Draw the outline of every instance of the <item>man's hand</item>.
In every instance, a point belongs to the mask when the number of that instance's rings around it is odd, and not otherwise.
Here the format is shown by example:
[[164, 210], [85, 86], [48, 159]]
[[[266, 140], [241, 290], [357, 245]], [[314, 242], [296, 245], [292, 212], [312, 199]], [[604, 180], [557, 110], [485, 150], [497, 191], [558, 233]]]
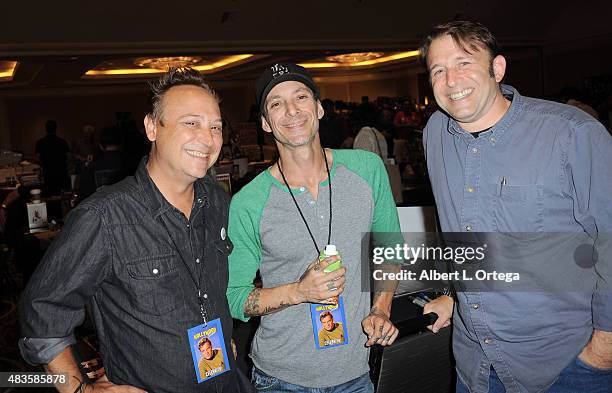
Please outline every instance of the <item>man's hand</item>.
[[362, 326], [364, 333], [369, 337], [365, 345], [368, 347], [377, 344], [384, 346], [391, 345], [396, 339], [399, 333], [399, 331], [390, 320], [390, 314], [383, 311], [376, 307], [372, 307], [371, 311], [362, 322]]
[[450, 326], [453, 312], [454, 301], [450, 296], [443, 295], [425, 304], [423, 310], [423, 314], [427, 314], [432, 312], [436, 313], [438, 317], [434, 324], [426, 327], [436, 334], [440, 329], [445, 327]]
[[332, 303], [331, 298], [342, 293], [344, 289], [346, 268], [342, 267], [330, 273], [325, 273], [323, 270], [329, 265], [340, 259], [340, 256], [330, 256], [319, 262], [318, 259], [309, 265], [295, 286], [295, 296], [294, 303], [297, 304], [306, 302], [313, 303]]
[[106, 392], [113, 393], [147, 393], [143, 390], [129, 385], [116, 385], [108, 381], [107, 377], [103, 376], [92, 384], [84, 384], [79, 388], [83, 379], [81, 374], [72, 354], [71, 346], [68, 346], [48, 364], [44, 366], [45, 371], [52, 374], [66, 373], [68, 376], [68, 384], [56, 386], [58, 392], [63, 393], [85, 392], [90, 393]]
[[591, 339], [579, 355], [580, 360], [587, 364], [599, 369], [612, 369], [612, 332], [607, 332], [598, 330], [594, 330]]

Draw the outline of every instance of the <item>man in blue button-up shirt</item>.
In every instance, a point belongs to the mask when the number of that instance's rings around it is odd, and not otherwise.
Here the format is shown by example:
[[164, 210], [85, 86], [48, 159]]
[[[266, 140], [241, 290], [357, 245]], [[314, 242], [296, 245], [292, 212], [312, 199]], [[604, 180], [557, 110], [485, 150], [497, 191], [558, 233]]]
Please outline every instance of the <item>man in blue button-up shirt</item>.
[[[495, 39], [487, 28], [477, 23], [458, 21], [436, 27], [424, 41], [421, 54], [428, 70], [433, 91], [440, 110], [431, 117], [423, 134], [429, 173], [443, 232], [549, 232], [584, 233], [593, 239], [609, 239], [612, 232], [612, 172], [609, 167], [612, 160], [612, 139], [603, 126], [586, 113], [569, 106], [521, 96], [514, 88], [502, 84], [507, 62], [498, 53]], [[454, 324], [453, 348], [458, 370], [457, 392], [610, 392], [612, 384], [612, 298], [609, 255], [599, 259], [599, 271], [591, 276], [593, 290], [588, 293], [572, 287], [556, 292], [458, 292], [453, 318]], [[427, 305], [425, 312], [434, 311], [441, 316], [436, 326], [441, 326], [448, 318], [451, 303], [447, 298]]]

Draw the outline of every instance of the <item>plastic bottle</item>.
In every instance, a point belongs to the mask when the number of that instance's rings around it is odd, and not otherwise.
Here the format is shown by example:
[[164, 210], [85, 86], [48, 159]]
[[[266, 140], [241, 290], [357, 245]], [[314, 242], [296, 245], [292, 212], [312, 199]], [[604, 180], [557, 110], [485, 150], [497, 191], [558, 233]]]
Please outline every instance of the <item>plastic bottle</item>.
[[[326, 245], [325, 249], [321, 250], [319, 257], [319, 261], [321, 261], [328, 257], [338, 255], [341, 257], [341, 255], [338, 251], [335, 245]], [[332, 272], [338, 269], [342, 266], [342, 261], [343, 260], [339, 259], [326, 267], [323, 271], [326, 273]], [[339, 302], [339, 296], [337, 295], [329, 299], [330, 302], [337, 305]]]
[[[340, 255], [335, 245], [330, 244], [325, 247], [320, 253], [319, 258], [319, 262], [330, 256]], [[336, 270], [342, 266], [342, 261], [341, 259], [327, 266], [324, 270], [325, 273], [329, 273]]]

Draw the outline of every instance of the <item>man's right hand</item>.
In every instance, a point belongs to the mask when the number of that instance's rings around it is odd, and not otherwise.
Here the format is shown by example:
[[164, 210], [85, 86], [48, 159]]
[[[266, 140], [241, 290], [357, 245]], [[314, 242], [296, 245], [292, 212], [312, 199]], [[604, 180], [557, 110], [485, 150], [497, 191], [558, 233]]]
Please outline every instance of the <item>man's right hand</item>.
[[106, 392], [113, 393], [146, 393], [146, 391], [129, 385], [117, 385], [109, 382], [105, 375], [92, 384], [83, 384], [82, 389], [78, 388], [83, 378], [72, 354], [71, 346], [68, 346], [48, 364], [44, 366], [45, 371], [52, 374], [66, 373], [68, 376], [69, 383], [65, 385], [57, 385], [56, 388], [61, 393], [85, 392], [90, 393]]
[[426, 327], [434, 333], [436, 333], [441, 329], [445, 327], [450, 326], [453, 312], [454, 301], [453, 298], [445, 295], [443, 295], [425, 304], [423, 310], [423, 314], [427, 314], [432, 312], [436, 313], [438, 317], [434, 324]]
[[297, 296], [296, 303], [302, 303], [306, 302], [313, 303], [332, 303], [331, 298], [342, 293], [344, 289], [346, 268], [342, 267], [330, 273], [325, 273], [323, 270], [329, 265], [340, 259], [340, 256], [330, 256], [321, 261], [317, 260], [310, 264], [297, 283], [295, 291]]

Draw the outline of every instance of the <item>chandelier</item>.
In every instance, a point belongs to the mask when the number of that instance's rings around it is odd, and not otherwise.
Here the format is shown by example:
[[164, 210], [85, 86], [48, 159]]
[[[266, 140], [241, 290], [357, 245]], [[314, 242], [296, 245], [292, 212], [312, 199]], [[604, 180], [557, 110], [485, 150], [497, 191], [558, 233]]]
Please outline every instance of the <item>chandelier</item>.
[[140, 67], [152, 68], [157, 69], [166, 70], [170, 68], [176, 68], [193, 66], [198, 64], [202, 61], [202, 57], [192, 56], [168, 56], [166, 57], [159, 57], [141, 58], [137, 58], [134, 62], [134, 64]]
[[381, 57], [385, 54], [381, 52], [358, 52], [354, 53], [344, 54], [326, 57], [327, 61], [346, 64], [351, 63], [356, 63], [376, 59]]

